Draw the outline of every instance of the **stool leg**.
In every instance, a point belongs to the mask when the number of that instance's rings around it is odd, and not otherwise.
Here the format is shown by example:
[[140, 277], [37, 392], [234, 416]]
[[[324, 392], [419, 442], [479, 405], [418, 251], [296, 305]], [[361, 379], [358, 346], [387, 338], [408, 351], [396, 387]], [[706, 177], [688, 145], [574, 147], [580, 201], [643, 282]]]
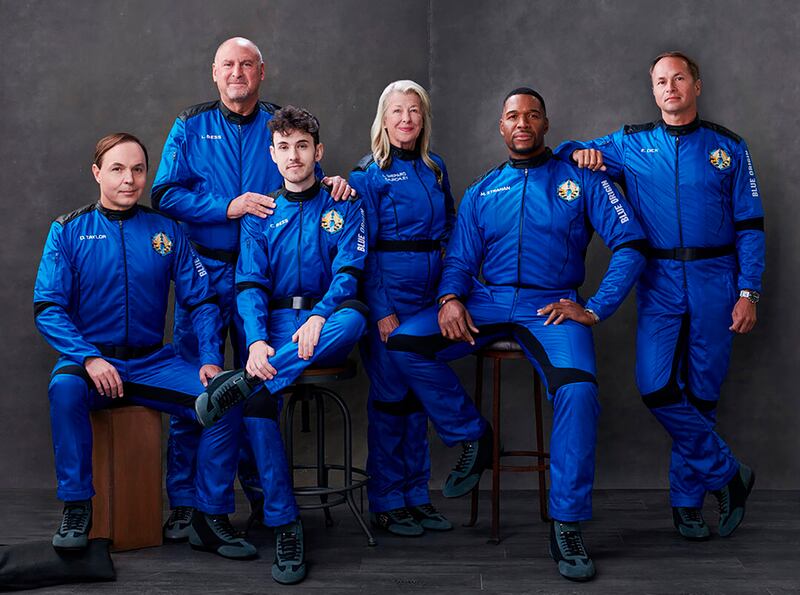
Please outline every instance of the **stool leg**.
[[284, 443], [289, 471], [289, 476], [291, 483], [293, 489], [294, 487], [294, 475], [293, 440], [293, 422], [295, 409], [297, 402], [297, 395], [293, 393], [286, 404], [284, 410]]
[[[352, 484], [352, 420], [348, 409], [346, 405], [339, 395], [328, 389], [323, 389], [324, 393], [332, 399], [339, 409], [342, 415], [343, 422], [344, 472], [344, 487], [349, 488]], [[358, 511], [352, 489], [347, 489], [344, 494], [345, 499], [353, 515], [361, 527], [367, 538], [369, 546], [375, 546], [377, 543], [371, 531]]]
[[492, 462], [491, 520], [490, 543], [496, 544], [500, 543], [499, 528], [500, 480], [500, 436], [501, 432], [500, 415], [501, 367], [502, 361], [498, 358], [493, 361], [493, 424], [494, 428]]
[[547, 488], [545, 471], [544, 442], [543, 433], [541, 380], [534, 369], [534, 400], [535, 414], [536, 436], [536, 449], [540, 453], [537, 458], [537, 462], [539, 467], [538, 476], [539, 499], [540, 517], [543, 522], [548, 522], [549, 518], [547, 508]]
[[[321, 487], [328, 487], [328, 470], [326, 462], [325, 446], [325, 421], [324, 417], [325, 409], [324, 399], [316, 387], [313, 396], [315, 404], [316, 416], [317, 450], [317, 485]], [[333, 526], [333, 521], [330, 508], [324, 506], [325, 526], [329, 528]], [[322, 494], [320, 498], [322, 504], [328, 503], [328, 495]]]
[[[483, 373], [483, 356], [477, 354], [476, 362], [474, 401], [475, 405], [479, 412], [481, 411], [482, 403]], [[472, 491], [471, 496], [470, 515], [469, 519], [463, 526], [468, 527], [472, 527], [476, 525], [478, 512], [479, 490], [480, 487], [478, 483]]]

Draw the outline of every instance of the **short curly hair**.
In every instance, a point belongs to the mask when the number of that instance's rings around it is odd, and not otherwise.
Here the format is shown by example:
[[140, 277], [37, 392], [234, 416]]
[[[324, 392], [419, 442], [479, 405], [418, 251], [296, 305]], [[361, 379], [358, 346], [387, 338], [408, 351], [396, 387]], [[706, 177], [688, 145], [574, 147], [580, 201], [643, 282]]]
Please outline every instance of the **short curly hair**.
[[315, 144], [319, 144], [320, 140], [319, 132], [320, 128], [319, 120], [308, 110], [290, 105], [277, 110], [268, 124], [272, 136], [277, 132], [286, 135], [293, 131], [298, 131], [305, 132], [311, 135]]

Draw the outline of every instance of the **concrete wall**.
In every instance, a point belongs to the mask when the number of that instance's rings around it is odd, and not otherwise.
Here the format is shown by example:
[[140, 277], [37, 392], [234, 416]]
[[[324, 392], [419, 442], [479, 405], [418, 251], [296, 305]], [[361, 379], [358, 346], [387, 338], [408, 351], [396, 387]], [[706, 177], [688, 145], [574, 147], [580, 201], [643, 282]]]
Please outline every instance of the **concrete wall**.
[[[33, 280], [50, 219], [96, 199], [97, 190], [89, 169], [95, 139], [113, 130], [130, 130], [144, 139], [154, 164], [175, 115], [185, 106], [216, 97], [209, 68], [219, 41], [236, 34], [251, 38], [264, 50], [268, 73], [262, 96], [276, 103], [305, 105], [320, 117], [327, 149], [325, 171], [344, 174], [368, 149], [368, 132], [379, 93], [390, 80], [410, 77], [431, 89], [434, 106], [434, 149], [445, 157], [457, 197], [474, 177], [505, 158], [496, 127], [502, 96], [511, 88], [525, 83], [541, 90], [547, 101], [551, 125], [548, 142], [599, 136], [622, 125], [657, 118], [646, 76], [650, 58], [665, 49], [679, 48], [697, 57], [704, 77], [701, 116], [729, 127], [747, 138], [762, 184], [768, 227], [768, 265], [759, 325], [751, 336], [737, 339], [720, 412], [721, 432], [738, 453], [758, 469], [760, 487], [800, 488], [794, 429], [800, 420], [794, 401], [798, 377], [797, 316], [793, 298], [798, 282], [797, 190], [800, 177], [791, 162], [798, 152], [796, 102], [800, 80], [794, 66], [800, 30], [794, 5], [789, 2], [637, 2], [429, 1], [249, 2], [203, 7], [194, 2], [0, 2], [0, 104], [0, 237], [4, 238], [0, 258], [0, 334], [5, 356], [0, 372], [0, 487], [54, 486], [46, 391], [48, 372], [56, 356], [34, 330], [31, 308]], [[619, 313], [596, 329], [602, 408], [597, 487], [664, 487], [669, 448], [664, 432], [641, 404], [633, 382], [634, 304], [629, 299]], [[530, 411], [530, 367], [521, 362], [507, 366], [505, 444], [517, 448], [531, 432], [524, 416]], [[363, 375], [343, 386], [356, 420], [356, 458], [365, 457], [365, 404], [367, 383]], [[597, 241], [590, 250], [586, 296], [598, 284], [609, 255]], [[432, 438], [435, 488], [457, 455]], [[474, 359], [468, 358], [454, 365], [471, 391]], [[530, 486], [529, 480], [510, 480], [503, 485]]]

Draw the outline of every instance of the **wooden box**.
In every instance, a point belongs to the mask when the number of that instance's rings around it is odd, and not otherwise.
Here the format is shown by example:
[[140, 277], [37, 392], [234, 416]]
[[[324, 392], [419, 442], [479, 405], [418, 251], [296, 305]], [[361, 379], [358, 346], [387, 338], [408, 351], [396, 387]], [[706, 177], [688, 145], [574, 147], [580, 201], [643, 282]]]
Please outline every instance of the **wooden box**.
[[93, 525], [90, 537], [105, 537], [113, 540], [112, 551], [122, 551], [162, 545], [162, 506], [161, 421], [160, 413], [141, 406], [127, 406], [91, 412], [93, 436], [93, 481], [96, 493], [93, 499]]

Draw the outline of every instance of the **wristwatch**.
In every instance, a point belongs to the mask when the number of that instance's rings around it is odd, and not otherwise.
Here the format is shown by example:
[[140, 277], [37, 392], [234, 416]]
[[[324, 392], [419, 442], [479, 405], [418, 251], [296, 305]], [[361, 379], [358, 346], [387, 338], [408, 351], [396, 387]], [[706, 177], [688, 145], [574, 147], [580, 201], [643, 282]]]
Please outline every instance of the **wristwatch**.
[[446, 297], [442, 298], [438, 301], [438, 309], [441, 309], [446, 303], [450, 301], [459, 299], [458, 296], [453, 295], [453, 296]]
[[599, 323], [600, 319], [598, 315], [593, 310], [589, 308], [585, 308], [585, 312], [589, 314], [594, 320], [595, 324]]
[[756, 304], [760, 301], [760, 293], [754, 290], [748, 289], [742, 289], [739, 293], [739, 297], [748, 299], [751, 303]]

